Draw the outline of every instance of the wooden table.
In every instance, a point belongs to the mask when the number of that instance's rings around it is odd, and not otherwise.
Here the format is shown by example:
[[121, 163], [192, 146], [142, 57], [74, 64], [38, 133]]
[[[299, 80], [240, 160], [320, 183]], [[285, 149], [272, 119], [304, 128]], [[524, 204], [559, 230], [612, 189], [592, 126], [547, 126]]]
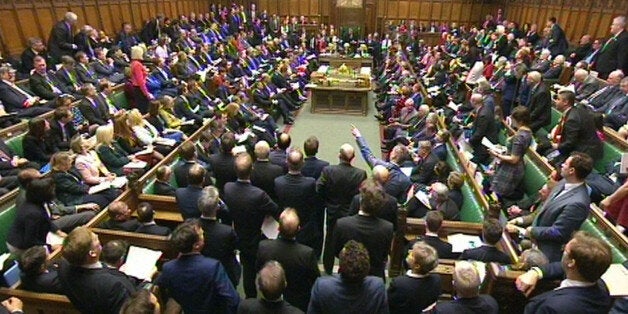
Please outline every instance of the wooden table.
[[367, 67], [372, 68], [373, 62], [373, 57], [359, 58], [354, 58], [350, 56], [336, 55], [322, 55], [318, 57], [319, 64], [324, 65], [329, 65], [333, 68], [339, 68], [343, 64], [351, 68], [356, 68]]
[[310, 111], [313, 113], [336, 113], [356, 115], [362, 115], [366, 116], [368, 111], [368, 95], [371, 89], [369, 88], [350, 88], [344, 87], [315, 86], [310, 87], [311, 95], [311, 107]]

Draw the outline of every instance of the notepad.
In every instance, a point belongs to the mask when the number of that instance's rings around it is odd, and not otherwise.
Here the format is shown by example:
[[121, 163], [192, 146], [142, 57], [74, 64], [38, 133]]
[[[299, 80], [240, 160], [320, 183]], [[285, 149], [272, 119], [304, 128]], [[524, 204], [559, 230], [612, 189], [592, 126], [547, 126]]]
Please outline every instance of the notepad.
[[130, 162], [123, 166], [124, 169], [144, 169], [147, 165], [148, 164], [144, 161], [140, 161], [134, 161]]
[[261, 227], [261, 230], [264, 235], [269, 239], [275, 239], [278, 237], [279, 231], [279, 224], [274, 218], [270, 216], [266, 216]]
[[130, 246], [129, 251], [127, 255], [126, 262], [120, 269], [121, 271], [130, 276], [143, 280], [150, 280], [156, 269], [156, 264], [163, 252], [135, 246]]
[[476, 248], [481, 246], [482, 242], [479, 236], [474, 235], [470, 235], [460, 233], [448, 235], [448, 241], [452, 246], [452, 252], [456, 253], [460, 253], [467, 249]]
[[621, 264], [611, 264], [607, 271], [602, 275], [602, 279], [606, 284], [612, 297], [624, 297], [628, 296], [628, 269]]

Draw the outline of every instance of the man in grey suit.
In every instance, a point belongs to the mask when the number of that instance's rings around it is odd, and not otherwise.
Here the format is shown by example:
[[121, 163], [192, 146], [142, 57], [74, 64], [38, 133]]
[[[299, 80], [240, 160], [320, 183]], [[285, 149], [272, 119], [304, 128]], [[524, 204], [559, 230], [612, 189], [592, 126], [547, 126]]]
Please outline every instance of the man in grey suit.
[[[530, 215], [511, 220], [509, 224], [523, 225], [532, 224], [525, 229], [519, 228], [519, 232], [525, 236], [531, 238], [542, 252], [546, 255], [550, 262], [560, 261], [562, 254], [562, 246], [570, 240], [574, 231], [578, 230], [588, 215], [588, 209], [591, 202], [589, 196], [587, 187], [584, 182], [593, 167], [593, 161], [588, 155], [575, 151], [562, 165], [560, 171], [563, 178], [552, 191], [540, 210]], [[518, 229], [507, 226], [507, 230]]]

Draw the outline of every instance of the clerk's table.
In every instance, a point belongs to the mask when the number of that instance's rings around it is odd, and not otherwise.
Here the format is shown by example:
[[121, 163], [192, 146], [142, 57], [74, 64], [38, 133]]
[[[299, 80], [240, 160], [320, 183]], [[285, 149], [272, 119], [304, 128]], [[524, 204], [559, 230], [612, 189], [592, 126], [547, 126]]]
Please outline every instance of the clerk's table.
[[368, 95], [371, 90], [371, 67], [363, 67], [356, 69], [349, 68], [343, 65], [336, 69], [324, 65], [311, 75], [311, 84], [307, 84], [311, 92], [311, 113], [334, 113], [358, 115], [367, 115], [368, 109]]

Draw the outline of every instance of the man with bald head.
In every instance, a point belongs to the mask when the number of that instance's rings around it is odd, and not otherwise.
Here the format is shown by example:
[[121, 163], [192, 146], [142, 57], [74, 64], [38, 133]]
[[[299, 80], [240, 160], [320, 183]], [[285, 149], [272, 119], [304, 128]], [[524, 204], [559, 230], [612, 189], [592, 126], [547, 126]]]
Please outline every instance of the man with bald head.
[[333, 230], [338, 219], [348, 215], [349, 211], [349, 206], [354, 195], [358, 194], [359, 185], [368, 177], [364, 170], [354, 167], [351, 163], [355, 156], [354, 148], [349, 144], [344, 144], [340, 147], [339, 156], [339, 164], [329, 166], [324, 168], [316, 184], [316, 190], [325, 203], [327, 213], [325, 245], [323, 260], [325, 270], [328, 274], [332, 273], [334, 261], [334, 254], [331, 245], [331, 239], [333, 236]]
[[621, 94], [621, 91], [619, 85], [621, 81], [624, 77], [624, 73], [620, 70], [616, 70], [610, 73], [606, 81], [607, 85], [594, 93], [586, 99], [586, 103], [592, 106], [597, 109], [596, 111], [602, 112], [606, 111], [607, 108], [600, 109], [609, 104], [611, 100]]
[[51, 31], [48, 42], [48, 46], [51, 58], [53, 59], [53, 63], [59, 63], [61, 57], [65, 55], [73, 56], [78, 49], [78, 47], [74, 41], [74, 32], [73, 28], [76, 23], [78, 18], [76, 14], [72, 12], [66, 12], [63, 19], [55, 24]]
[[436, 304], [436, 311], [443, 313], [468, 313], [466, 312], [478, 313], [495, 314], [499, 312], [497, 301], [491, 295], [479, 295], [481, 282], [479, 272], [473, 264], [467, 261], [457, 261], [454, 266], [453, 279], [453, 286], [456, 293], [454, 300]]
[[269, 160], [270, 148], [269, 144], [265, 141], [261, 140], [255, 144], [254, 151], [256, 158], [253, 167], [253, 171], [251, 177], [251, 183], [255, 186], [265, 191], [273, 200], [277, 200], [274, 187], [274, 182], [276, 178], [284, 174], [282, 166], [274, 164]]
[[608, 39], [601, 48], [594, 65], [595, 70], [599, 73], [599, 77], [605, 80], [609, 73], [617, 69], [622, 70], [624, 74], [628, 74], [628, 31], [626, 31], [627, 19], [625, 15], [613, 18], [610, 28], [610, 35]]
[[[398, 212], [398, 207], [396, 198], [387, 193], [386, 192], [384, 202], [377, 216], [378, 217], [390, 222], [393, 224], [393, 230], [397, 230]], [[388, 181], [390, 177], [390, 173], [388, 169], [382, 165], [378, 165], [372, 168], [372, 179], [379, 183], [380, 185], [384, 186]], [[350, 205], [350, 211], [351, 215], [359, 214], [358, 213], [360, 209], [361, 197], [360, 193], [359, 195], [355, 195]]]
[[497, 143], [498, 139], [498, 131], [495, 123], [494, 112], [490, 107], [484, 104], [483, 97], [481, 94], [474, 93], [471, 97], [471, 104], [474, 106], [475, 118], [472, 124], [471, 130], [472, 134], [469, 139], [469, 143], [474, 151], [472, 161], [480, 164], [487, 165], [489, 162], [490, 157], [487, 149], [482, 143], [482, 139], [485, 137], [493, 143]]
[[289, 152], [287, 160], [288, 168], [287, 174], [274, 179], [274, 190], [277, 196], [277, 202], [280, 208], [290, 207], [295, 209], [301, 222], [301, 228], [296, 237], [298, 242], [306, 245], [314, 249], [317, 259], [322, 251], [323, 231], [323, 222], [324, 208], [322, 200], [316, 192], [316, 182], [314, 178], [304, 176], [301, 172], [304, 162], [303, 154], [300, 150], [294, 149]]
[[266, 215], [271, 216], [278, 220], [280, 211], [276, 203], [272, 201], [268, 194], [259, 188], [252, 185], [250, 179], [253, 164], [251, 158], [248, 154], [244, 153], [235, 157], [235, 170], [237, 177], [237, 182], [229, 182], [225, 184], [224, 189], [223, 201], [225, 202], [233, 219], [234, 228], [239, 238], [238, 247], [240, 251], [240, 258], [243, 268], [243, 284], [245, 293], [247, 298], [252, 298], [256, 297], [257, 293], [255, 285], [255, 276], [256, 274], [255, 263], [259, 242], [263, 239], [260, 229]]
[[257, 254], [257, 269], [261, 269], [268, 261], [274, 260], [280, 263], [286, 271], [288, 284], [284, 297], [286, 301], [305, 312], [306, 312], [310, 297], [311, 289], [315, 281], [320, 275], [317, 263], [318, 257], [312, 248], [297, 242], [296, 237], [299, 231], [300, 221], [297, 212], [294, 208], [286, 208], [281, 214], [279, 220], [279, 237], [274, 240], [264, 240], [260, 242]]
[[[258, 290], [262, 293], [263, 299], [247, 299], [240, 302], [238, 309], [238, 314], [246, 314], [271, 313], [294, 314], [304, 313], [303, 311], [293, 306], [284, 300], [283, 296], [284, 292], [287, 288], [286, 273], [280, 263], [276, 261], [268, 261], [258, 273], [257, 284]], [[287, 293], [290, 293], [289, 288]]]
[[277, 147], [271, 151], [269, 156], [270, 162], [281, 167], [285, 174], [287, 171], [287, 160], [286, 162], [287, 155], [287, 151], [291, 144], [291, 138], [289, 134], [285, 133], [281, 133], [278, 137], [277, 143]]
[[576, 91], [576, 100], [577, 102], [587, 98], [593, 94], [593, 93], [599, 89], [599, 82], [596, 78], [589, 74], [588, 70], [582, 69], [577, 69], [574, 74], [574, 82], [576, 86], [575, 93]]
[[552, 103], [550, 91], [542, 81], [542, 77], [540, 73], [535, 71], [533, 71], [527, 74], [527, 84], [529, 85], [530, 91], [526, 105], [530, 111], [531, 124], [530, 127], [534, 134], [535, 133], [551, 123], [551, 109]]

